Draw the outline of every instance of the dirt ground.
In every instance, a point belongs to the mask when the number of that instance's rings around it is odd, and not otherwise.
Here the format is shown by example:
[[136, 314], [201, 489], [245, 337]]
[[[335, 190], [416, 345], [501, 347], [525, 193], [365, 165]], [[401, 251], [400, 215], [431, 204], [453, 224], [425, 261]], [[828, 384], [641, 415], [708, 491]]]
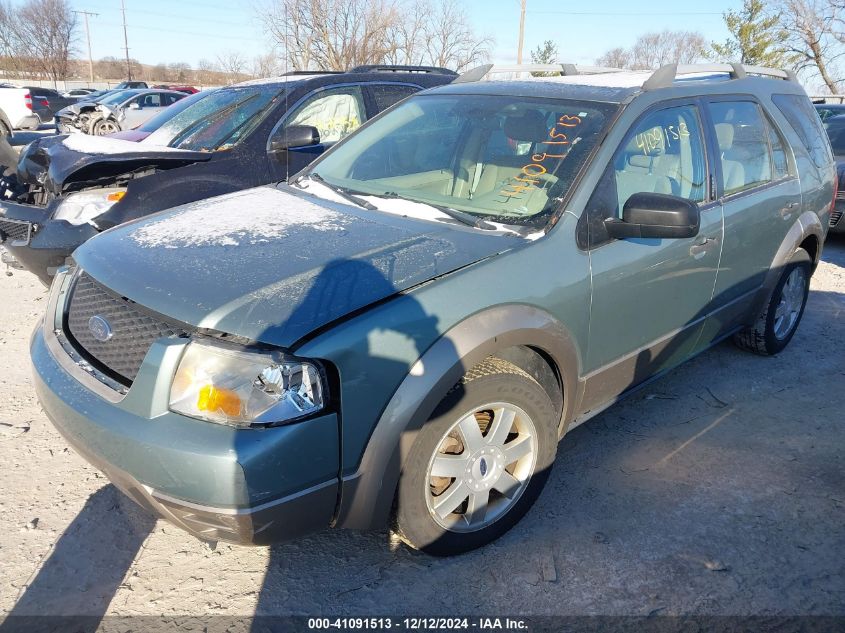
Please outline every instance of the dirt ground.
[[845, 615], [845, 284], [845, 240], [831, 238], [815, 278], [805, 318], [789, 348], [776, 358], [762, 358], [742, 352], [727, 343], [709, 351], [626, 402], [610, 409], [564, 437], [549, 484], [531, 513], [503, 539], [481, 550], [453, 559], [433, 559], [391, 542], [387, 534], [329, 531], [268, 549], [205, 544], [139, 510], [66, 446], [41, 411], [32, 391], [27, 347], [30, 331], [45, 306], [45, 290], [26, 272], [0, 278], [0, 615], [283, 614], [440, 615], [469, 614], [620, 614]]

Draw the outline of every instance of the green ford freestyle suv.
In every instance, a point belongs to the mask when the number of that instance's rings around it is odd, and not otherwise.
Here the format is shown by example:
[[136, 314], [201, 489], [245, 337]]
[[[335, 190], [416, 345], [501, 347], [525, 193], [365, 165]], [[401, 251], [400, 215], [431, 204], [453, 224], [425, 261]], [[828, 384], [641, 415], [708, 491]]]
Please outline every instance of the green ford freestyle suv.
[[374, 528], [390, 525], [408, 544], [435, 554], [453, 554], [486, 544], [513, 526], [539, 496], [565, 432], [648, 381], [728, 336], [754, 353], [775, 354], [786, 346], [798, 326], [826, 232], [837, 179], [828, 141], [807, 96], [791, 74], [765, 68], [719, 65], [665, 68], [649, 73], [581, 71], [565, 65], [559, 76], [505, 81], [482, 81], [489, 66], [412, 97], [362, 127], [286, 184], [261, 187], [186, 205], [107, 231], [84, 244], [54, 282], [46, 318], [33, 335], [31, 351], [41, 405], [67, 441], [138, 503], [203, 539], [263, 544], [327, 527]]

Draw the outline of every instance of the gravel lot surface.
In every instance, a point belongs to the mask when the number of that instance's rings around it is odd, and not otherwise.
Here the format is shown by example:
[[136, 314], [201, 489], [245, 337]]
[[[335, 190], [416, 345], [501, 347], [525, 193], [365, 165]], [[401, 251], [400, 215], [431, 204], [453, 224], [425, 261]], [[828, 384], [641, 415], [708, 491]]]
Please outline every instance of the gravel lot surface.
[[27, 345], [30, 332], [45, 306], [45, 290], [26, 272], [0, 278], [0, 614], [167, 614], [392, 614], [396, 615], [513, 614], [845, 614], [845, 280], [845, 240], [832, 237], [814, 279], [805, 319], [788, 349], [776, 358], [756, 357], [724, 343], [570, 433], [561, 443], [555, 470], [537, 505], [515, 529], [488, 548], [453, 559], [433, 559], [391, 542], [387, 534], [330, 531], [268, 549], [205, 544], [137, 509], [68, 447], [42, 413], [32, 391]]

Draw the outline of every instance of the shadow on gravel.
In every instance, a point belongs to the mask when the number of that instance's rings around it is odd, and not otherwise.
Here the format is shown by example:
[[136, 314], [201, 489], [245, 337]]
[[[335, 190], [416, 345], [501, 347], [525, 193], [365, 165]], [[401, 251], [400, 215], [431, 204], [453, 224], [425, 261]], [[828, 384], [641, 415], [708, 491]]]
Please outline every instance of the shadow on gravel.
[[146, 538], [155, 526], [155, 518], [121, 498], [122, 494], [110, 483], [91, 495], [85, 505], [57, 541], [8, 615], [9, 619], [0, 625], [0, 632], [29, 631], [56, 623], [45, 620], [16, 617], [39, 615], [46, 613], [83, 617], [85, 623], [84, 630], [94, 630], [105, 613]]

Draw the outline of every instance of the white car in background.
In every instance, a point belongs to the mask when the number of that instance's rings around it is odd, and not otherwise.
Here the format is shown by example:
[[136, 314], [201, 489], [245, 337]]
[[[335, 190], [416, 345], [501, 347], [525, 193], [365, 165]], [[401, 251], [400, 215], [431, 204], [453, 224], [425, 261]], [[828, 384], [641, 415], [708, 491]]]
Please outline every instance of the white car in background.
[[[6, 137], [15, 129], [37, 130], [40, 124], [40, 119], [33, 110], [33, 97], [29, 90], [6, 84], [0, 84], [0, 109], [6, 117], [7, 122], [0, 116], [0, 136]], [[4, 129], [10, 126], [12, 129]]]

